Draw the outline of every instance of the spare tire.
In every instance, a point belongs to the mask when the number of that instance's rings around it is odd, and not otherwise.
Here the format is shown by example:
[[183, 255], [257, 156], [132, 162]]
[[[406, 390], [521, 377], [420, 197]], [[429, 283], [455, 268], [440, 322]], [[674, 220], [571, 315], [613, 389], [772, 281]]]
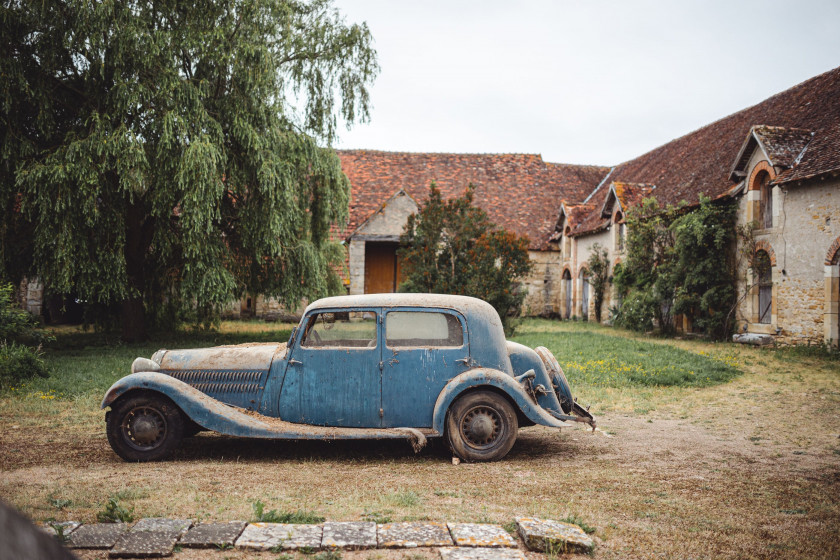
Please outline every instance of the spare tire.
[[571, 414], [574, 402], [570, 386], [560, 365], [550, 350], [543, 346], [535, 347], [535, 351], [540, 357], [552, 382], [556, 394], [564, 413]]

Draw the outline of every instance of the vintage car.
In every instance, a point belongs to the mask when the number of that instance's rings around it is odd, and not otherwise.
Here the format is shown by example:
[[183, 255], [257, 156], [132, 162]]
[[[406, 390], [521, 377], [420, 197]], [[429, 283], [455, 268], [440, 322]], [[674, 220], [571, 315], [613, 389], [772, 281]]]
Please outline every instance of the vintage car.
[[373, 294], [324, 298], [309, 305], [287, 343], [251, 344], [184, 350], [158, 350], [150, 359], [136, 358], [131, 374], [117, 381], [105, 394], [107, 437], [114, 451], [127, 462], [164, 459], [176, 449], [182, 438], [205, 429], [233, 436], [278, 439], [408, 439], [418, 451], [429, 437], [445, 437], [454, 454], [466, 461], [491, 461], [503, 458], [514, 444], [519, 426], [541, 425], [566, 428], [573, 420], [595, 426], [593, 416], [574, 401], [568, 382], [554, 356], [545, 347], [531, 348], [506, 340], [498, 313], [488, 303], [471, 297], [430, 294]]

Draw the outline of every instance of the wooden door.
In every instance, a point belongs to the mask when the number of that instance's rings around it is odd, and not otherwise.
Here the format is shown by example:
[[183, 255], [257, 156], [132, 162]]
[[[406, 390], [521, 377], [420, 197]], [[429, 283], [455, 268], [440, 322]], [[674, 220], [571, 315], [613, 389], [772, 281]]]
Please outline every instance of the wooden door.
[[399, 284], [402, 280], [399, 262], [396, 252], [399, 246], [397, 243], [368, 242], [365, 246], [365, 293], [395, 293]]

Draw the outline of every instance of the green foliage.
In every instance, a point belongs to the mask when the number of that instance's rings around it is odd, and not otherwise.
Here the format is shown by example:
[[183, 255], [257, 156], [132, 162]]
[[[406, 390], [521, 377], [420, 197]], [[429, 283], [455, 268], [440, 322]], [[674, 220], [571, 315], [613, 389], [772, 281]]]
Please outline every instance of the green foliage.
[[674, 313], [686, 315], [692, 319], [694, 329], [716, 339], [726, 339], [733, 329], [728, 319], [728, 312], [735, 300], [735, 273], [734, 258], [736, 205], [732, 202], [713, 204], [708, 197], [701, 197], [700, 206], [676, 220], [672, 226], [675, 240], [676, 268], [673, 275], [676, 286], [674, 304]]
[[336, 153], [317, 144], [334, 139], [338, 114], [348, 123], [368, 118], [368, 87], [379, 70], [367, 25], [348, 25], [327, 0], [285, 1], [206, 0], [186, 3], [173, 2], [21, 0], [3, 8], [0, 104], [0, 206], [9, 219], [0, 226], [1, 268], [9, 274], [36, 273], [51, 291], [122, 311], [125, 340], [144, 338], [147, 310], [158, 322], [212, 316], [227, 302], [246, 292], [277, 296], [291, 306], [304, 297], [316, 298], [338, 289], [343, 250], [329, 239], [330, 225], [346, 220], [349, 186]]
[[644, 199], [643, 204], [628, 211], [627, 258], [615, 272], [616, 286], [623, 299], [614, 319], [618, 325], [641, 331], [649, 330], [656, 325], [665, 335], [674, 331], [674, 315], [681, 314], [691, 318], [695, 330], [714, 338], [725, 338], [732, 330], [729, 311], [735, 300], [734, 280], [735, 206], [732, 202], [712, 202], [708, 197], [701, 197], [700, 207], [689, 211], [682, 207], [661, 208], [655, 198]]
[[513, 331], [512, 318], [520, 314], [525, 292], [519, 288], [518, 281], [530, 271], [531, 263], [528, 254], [529, 239], [495, 227], [483, 210], [473, 206], [474, 186], [469, 184], [463, 196], [444, 201], [436, 184], [432, 181], [428, 199], [421, 206], [417, 214], [410, 216], [401, 237], [402, 249], [398, 252], [402, 258], [405, 281], [399, 287], [402, 292], [442, 293], [472, 296], [485, 300], [497, 310], [508, 333]]
[[655, 322], [664, 333], [673, 332], [674, 266], [674, 236], [670, 227], [680, 211], [673, 207], [661, 208], [655, 198], [646, 198], [640, 205], [629, 210], [626, 218], [628, 229], [625, 260], [621, 269], [615, 273], [616, 286], [623, 299], [622, 307], [616, 318], [616, 324], [640, 331], [650, 330]]
[[103, 523], [115, 523], [119, 522], [128, 523], [134, 521], [134, 507], [126, 507], [121, 504], [118, 497], [114, 496], [109, 498], [103, 510], [97, 513], [96, 517], [98, 522]]
[[342, 555], [340, 551], [330, 549], [318, 553], [314, 555], [314, 560], [342, 560]]
[[7, 341], [24, 342], [36, 344], [46, 342], [53, 339], [39, 329], [40, 324], [36, 317], [24, 310], [18, 307], [15, 298], [15, 291], [12, 284], [0, 282], [0, 341]]
[[587, 268], [590, 275], [588, 280], [591, 287], [592, 287], [596, 321], [600, 323], [602, 315], [602, 307], [605, 293], [610, 281], [609, 271], [610, 267], [608, 252], [596, 242], [592, 247], [590, 255], [587, 261]]
[[325, 518], [314, 513], [302, 510], [294, 512], [286, 512], [275, 510], [265, 511], [265, 505], [262, 501], [258, 500], [252, 504], [254, 512], [254, 522], [281, 523], [306, 524], [315, 524], [323, 522]]
[[8, 343], [0, 341], [0, 388], [5, 389], [22, 381], [37, 377], [45, 378], [49, 376], [49, 371], [42, 357], [40, 350], [15, 343]]

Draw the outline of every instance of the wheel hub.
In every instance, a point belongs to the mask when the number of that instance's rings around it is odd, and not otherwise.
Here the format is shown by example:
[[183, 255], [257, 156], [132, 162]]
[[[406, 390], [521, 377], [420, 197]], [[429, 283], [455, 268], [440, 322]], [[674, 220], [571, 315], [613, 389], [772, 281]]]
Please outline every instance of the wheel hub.
[[144, 448], [153, 447], [161, 441], [166, 432], [166, 421], [160, 412], [154, 409], [143, 407], [132, 411], [128, 416], [125, 424], [124, 429], [129, 441], [135, 446]]
[[472, 445], [476, 447], [484, 447], [491, 446], [498, 438], [500, 431], [500, 420], [495, 410], [485, 407], [478, 407], [469, 411], [464, 417], [462, 428], [465, 439]]

